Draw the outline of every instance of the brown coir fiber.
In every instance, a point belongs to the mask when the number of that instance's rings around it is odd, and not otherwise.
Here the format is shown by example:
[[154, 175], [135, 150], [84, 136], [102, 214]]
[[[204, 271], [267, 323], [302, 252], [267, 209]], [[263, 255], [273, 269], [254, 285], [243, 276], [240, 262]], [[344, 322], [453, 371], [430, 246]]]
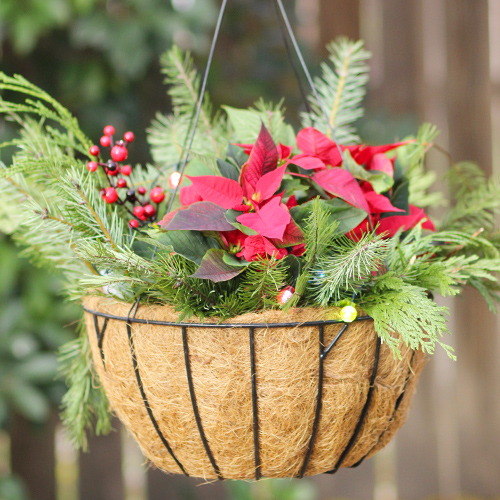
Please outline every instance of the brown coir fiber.
[[[316, 407], [318, 386], [318, 326], [255, 329], [255, 350], [261, 472], [263, 477], [293, 477], [299, 474], [310, 440]], [[187, 331], [194, 388], [204, 431], [214, 458], [224, 478], [251, 479], [255, 477], [249, 332], [242, 328], [227, 329], [191, 327]], [[161, 431], [178, 459], [190, 476], [214, 479], [216, 475], [203, 446], [193, 412], [186, 375], [181, 328], [132, 323], [132, 331], [138, 366], [149, 404]], [[366, 401], [376, 346], [376, 336], [372, 320], [353, 322], [324, 361], [323, 402], [316, 440], [306, 473], [311, 476], [331, 470], [349, 442]], [[93, 314], [86, 313], [86, 319], [96, 369], [114, 411], [137, 440], [144, 454], [158, 467], [168, 472], [180, 473], [180, 469], [169, 454], [152, 425], [139, 390], [133, 366], [125, 321], [109, 320], [103, 342], [104, 369], [97, 342]], [[357, 439], [342, 466], [351, 466], [367, 454], [371, 456], [387, 444], [406, 419], [410, 401], [426, 356], [402, 346], [402, 360], [396, 360], [387, 346], [382, 343], [378, 369], [368, 413]], [[329, 312], [323, 309], [294, 309], [287, 313], [272, 311], [246, 314], [232, 319], [230, 323], [258, 323], [303, 322], [327, 319]], [[132, 305], [93, 296], [85, 301], [87, 309], [126, 317]], [[177, 321], [179, 315], [168, 306], [139, 306], [136, 318], [173, 322]], [[324, 327], [324, 344], [328, 345], [342, 326], [335, 324]], [[410, 373], [405, 393], [396, 415], [392, 419], [396, 402]], [[103, 325], [103, 318], [99, 318], [99, 328]]]

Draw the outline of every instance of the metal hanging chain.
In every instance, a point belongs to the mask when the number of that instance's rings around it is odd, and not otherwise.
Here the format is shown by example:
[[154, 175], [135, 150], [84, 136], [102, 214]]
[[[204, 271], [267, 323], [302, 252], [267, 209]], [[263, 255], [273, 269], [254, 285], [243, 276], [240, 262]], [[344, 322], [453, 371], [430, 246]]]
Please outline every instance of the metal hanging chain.
[[[222, 23], [225, 10], [227, 4], [227, 0], [223, 0], [219, 13], [210, 50], [199, 96], [196, 112], [189, 142], [179, 174], [181, 179], [189, 159], [189, 153], [193, 144], [204, 98], [208, 77], [210, 70], [217, 41]], [[173, 202], [177, 194], [180, 185], [180, 181], [175, 188], [174, 192], [171, 197], [168, 207], [167, 214], [171, 210]]]
[[273, 3], [277, 16], [283, 41], [287, 54], [291, 67], [293, 71], [298, 84], [301, 95], [307, 114], [311, 115], [311, 110], [310, 103], [297, 67], [293, 59], [291, 49], [283, 19], [278, 8], [277, 3], [273, 2]]
[[344, 155], [337, 138], [334, 128], [330, 123], [329, 117], [322, 100], [319, 95], [311, 75], [306, 64], [303, 56], [295, 36], [285, 9], [281, 0], [276, 0], [277, 7], [278, 7], [282, 17], [289, 36], [299, 61], [313, 93], [327, 122], [329, 128], [332, 134], [332, 137], [338, 149], [343, 162], [349, 171], [349, 168]]

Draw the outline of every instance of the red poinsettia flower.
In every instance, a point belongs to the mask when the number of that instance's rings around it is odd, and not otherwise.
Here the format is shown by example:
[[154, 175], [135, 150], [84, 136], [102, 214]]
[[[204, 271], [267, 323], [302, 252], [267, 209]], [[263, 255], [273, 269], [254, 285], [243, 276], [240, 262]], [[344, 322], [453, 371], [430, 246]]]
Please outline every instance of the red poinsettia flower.
[[[252, 261], [262, 255], [273, 255], [279, 259], [288, 253], [284, 247], [302, 243], [303, 237], [302, 233], [291, 217], [288, 206], [282, 202], [282, 195], [276, 193], [281, 183], [287, 166], [278, 167], [278, 163], [291, 155], [291, 148], [282, 145], [276, 146], [266, 128], [262, 126], [258, 139], [251, 148], [247, 145], [250, 155], [241, 172], [239, 182], [219, 176], [185, 176], [192, 182], [191, 186], [183, 187], [180, 192], [180, 199], [185, 213], [190, 210], [197, 220], [196, 230], [222, 230], [229, 248], [237, 246], [230, 239], [236, 236], [227, 230], [232, 227], [225, 218], [225, 211], [232, 210], [241, 213], [235, 217], [237, 222], [252, 230], [258, 234], [249, 236], [238, 234], [237, 248], [241, 250], [236, 254]], [[191, 223], [180, 225], [174, 216], [170, 215], [160, 223], [165, 229], [194, 229]]]

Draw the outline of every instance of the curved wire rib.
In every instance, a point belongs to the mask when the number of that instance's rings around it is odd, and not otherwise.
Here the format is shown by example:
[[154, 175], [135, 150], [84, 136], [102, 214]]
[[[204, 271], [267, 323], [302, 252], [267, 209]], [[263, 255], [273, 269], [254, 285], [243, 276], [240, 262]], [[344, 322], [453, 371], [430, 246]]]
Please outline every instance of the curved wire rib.
[[187, 326], [182, 326], [182, 336], [184, 353], [186, 372], [188, 383], [191, 401], [196, 422], [201, 439], [206, 452], [212, 466], [219, 480], [223, 480], [224, 479], [210, 449], [209, 445], [204, 432], [198, 408], [192, 377], [189, 352], [189, 348], [187, 336]]
[[[220, 323], [168, 322], [121, 316], [113, 315], [89, 309], [84, 306], [83, 308], [85, 312], [101, 317], [126, 322], [151, 325], [180, 327], [184, 326], [189, 327], [218, 328], [216, 329], [233, 328], [272, 328], [295, 327], [302, 327], [337, 324], [343, 324], [344, 322], [340, 320], [323, 320], [304, 322], [274, 323]], [[371, 316], [360, 316], [353, 321], [361, 321], [372, 320]]]
[[332, 470], [327, 472], [328, 474], [332, 474], [336, 473], [353, 447], [360, 432], [369, 409], [369, 408], [373, 394], [378, 367], [380, 351], [381, 341], [377, 334], [376, 346], [373, 369], [370, 381], [370, 386], [368, 391], [367, 398], [356, 427], [347, 446], [346, 447]]
[[389, 428], [394, 419], [403, 400], [405, 395], [408, 383], [412, 373], [412, 365], [413, 359], [415, 355], [415, 351], [413, 351], [412, 356], [410, 361], [410, 365], [408, 373], [404, 383], [403, 389], [396, 401], [394, 410], [390, 418], [386, 427], [380, 435], [376, 443], [358, 462], [351, 466], [351, 468], [355, 468], [359, 466], [368, 456], [372, 451], [380, 442], [382, 438], [385, 434]]
[[254, 445], [255, 480], [258, 480], [262, 478], [261, 471], [259, 437], [259, 420], [258, 415], [257, 392], [256, 377], [255, 354], [255, 344], [254, 327], [250, 327], [249, 330], [250, 352], [251, 368], [252, 403], [253, 423]]
[[160, 439], [170, 455], [174, 460], [184, 475], [189, 476], [180, 461], [178, 460], [170, 446], [160, 429], [158, 424], [150, 407], [142, 382], [138, 365], [133, 337], [131, 329], [130, 314], [134, 308], [134, 312], [133, 317], [135, 317], [139, 304], [140, 296], [129, 311], [129, 319], [126, 325], [127, 332], [134, 370], [139, 390], [149, 417]]
[[104, 371], [106, 371], [106, 366], [105, 359], [103, 351], [103, 346], [104, 334], [106, 330], [108, 323], [108, 318], [105, 318], [103, 324], [102, 329], [99, 329], [98, 321], [98, 317], [95, 313], [93, 316], [94, 326], [98, 342], [98, 346], [100, 353], [103, 365]]

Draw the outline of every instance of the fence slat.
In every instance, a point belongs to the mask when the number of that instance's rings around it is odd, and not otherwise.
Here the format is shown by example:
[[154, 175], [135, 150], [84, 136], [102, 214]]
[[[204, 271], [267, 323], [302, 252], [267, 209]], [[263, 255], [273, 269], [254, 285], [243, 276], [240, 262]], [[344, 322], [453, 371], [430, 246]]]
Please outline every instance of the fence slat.
[[56, 415], [45, 425], [37, 427], [16, 414], [13, 419], [10, 431], [11, 447], [11, 470], [25, 482], [32, 500], [56, 500], [55, 457], [55, 435]]
[[228, 499], [225, 484], [219, 481], [208, 484], [204, 484], [203, 480], [191, 478], [179, 475], [169, 475], [158, 469], [150, 468], [147, 472], [147, 500], [154, 500], [224, 500]]
[[323, 52], [326, 44], [337, 37], [343, 35], [355, 40], [360, 38], [360, 24], [359, 20], [360, 12], [360, 0], [320, 0], [319, 7], [320, 48]]
[[113, 424], [115, 431], [106, 436], [92, 437], [89, 438], [89, 452], [79, 454], [79, 492], [80, 500], [124, 500], [124, 484], [122, 472], [122, 447], [120, 427], [122, 427], [116, 419]]
[[[498, 335], [496, 318], [488, 312], [483, 300], [474, 291], [468, 290], [458, 300], [456, 309], [458, 370], [458, 412], [460, 421], [461, 479], [463, 490], [479, 496], [494, 496], [500, 489], [500, 475], [497, 470], [500, 459], [500, 422], [495, 412], [499, 380], [495, 365], [498, 361], [494, 348]], [[489, 48], [488, 0], [446, 0], [448, 72], [447, 96], [449, 128], [450, 151], [455, 158], [477, 161], [487, 173], [491, 173], [492, 163], [491, 110], [491, 82]]]

